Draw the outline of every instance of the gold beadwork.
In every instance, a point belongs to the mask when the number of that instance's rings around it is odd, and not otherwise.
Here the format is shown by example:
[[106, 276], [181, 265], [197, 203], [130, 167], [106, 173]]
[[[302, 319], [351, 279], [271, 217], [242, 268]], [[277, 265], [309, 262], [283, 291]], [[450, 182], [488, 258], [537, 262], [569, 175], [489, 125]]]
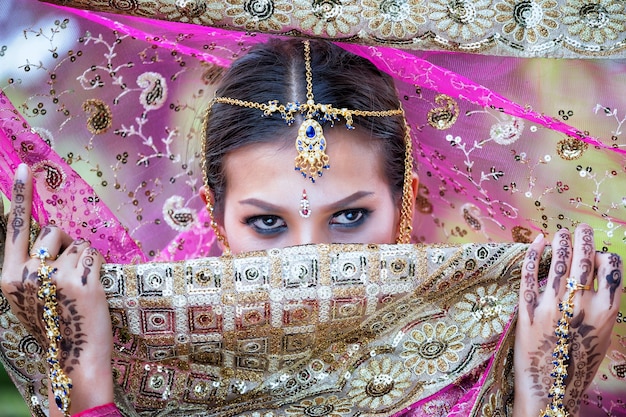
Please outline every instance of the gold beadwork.
[[206, 207], [211, 219], [210, 224], [218, 241], [222, 244], [223, 248], [223, 255], [230, 255], [230, 247], [225, 237], [221, 233], [218, 225], [215, 219], [214, 212], [214, 208], [209, 200], [210, 196], [207, 196], [207, 200]]
[[563, 400], [565, 396], [565, 380], [567, 377], [567, 370], [569, 358], [570, 332], [570, 322], [573, 315], [574, 307], [573, 300], [575, 292], [579, 290], [589, 290], [591, 286], [578, 283], [571, 277], [567, 279], [567, 292], [564, 299], [559, 305], [559, 309], [562, 313], [562, 317], [558, 321], [555, 333], [558, 338], [556, 345], [553, 351], [553, 370], [551, 374], [554, 380], [549, 392], [548, 396], [551, 400], [546, 409], [540, 412], [540, 417], [568, 417], [569, 414], [564, 405]]
[[396, 243], [402, 244], [406, 243], [410, 243], [411, 238], [413, 214], [413, 203], [415, 199], [412, 192], [413, 168], [414, 163], [412, 149], [412, 140], [410, 134], [410, 130], [403, 109], [401, 109], [403, 118], [405, 122], [405, 160], [403, 185], [399, 234]]
[[[230, 247], [227, 240], [221, 233], [218, 225], [215, 219], [213, 203], [211, 202], [210, 190], [208, 178], [208, 169], [206, 159], [207, 150], [206, 147], [206, 140], [203, 139], [201, 149], [202, 154], [201, 157], [201, 164], [203, 176], [203, 181], [206, 188], [206, 208], [210, 216], [210, 225], [213, 230], [216, 237], [223, 247], [223, 255], [230, 255]], [[206, 124], [209, 118], [213, 104], [216, 103], [214, 99], [209, 105], [206, 111], [204, 122]]]
[[56, 268], [52, 268], [45, 261], [51, 257], [47, 248], [41, 247], [34, 253], [31, 256], [40, 260], [40, 265], [37, 272], [40, 282], [40, 287], [37, 295], [39, 299], [43, 301], [43, 319], [45, 328], [49, 343], [47, 351], [46, 360], [49, 366], [49, 376], [51, 388], [57, 407], [63, 412], [64, 416], [69, 416], [70, 402], [70, 391], [72, 387], [72, 380], [65, 374], [59, 362], [61, 337], [59, 319], [57, 308], [57, 290], [56, 286], [51, 279], [52, 275], [56, 272]]

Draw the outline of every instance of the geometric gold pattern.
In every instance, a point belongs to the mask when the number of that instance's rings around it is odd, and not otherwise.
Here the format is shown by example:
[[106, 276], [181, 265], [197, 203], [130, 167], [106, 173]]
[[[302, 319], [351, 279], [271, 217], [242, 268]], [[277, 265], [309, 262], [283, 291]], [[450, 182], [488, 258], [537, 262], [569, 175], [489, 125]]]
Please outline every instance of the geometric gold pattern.
[[[308, 245], [244, 254], [233, 257], [207, 258], [178, 262], [104, 266], [101, 275], [108, 297], [114, 330], [114, 350], [113, 365], [119, 409], [146, 415], [190, 415], [251, 416], [254, 410], [267, 409], [270, 416], [291, 415], [312, 406], [334, 406], [338, 415], [389, 415], [452, 385], [446, 395], [459, 395], [474, 383], [477, 374], [494, 354], [498, 340], [504, 343], [492, 368], [486, 389], [476, 404], [489, 400], [488, 393], [508, 398], [512, 393], [505, 371], [509, 337], [503, 337], [516, 309], [521, 261], [527, 247], [523, 244], [446, 245], [347, 245]], [[6, 343], [10, 340], [35, 343], [8, 308], [0, 310], [0, 358], [35, 414], [47, 403], [41, 349], [18, 352], [22, 343]], [[0, 305], [6, 305], [6, 300], [0, 296]], [[420, 407], [431, 407], [426, 400]]]

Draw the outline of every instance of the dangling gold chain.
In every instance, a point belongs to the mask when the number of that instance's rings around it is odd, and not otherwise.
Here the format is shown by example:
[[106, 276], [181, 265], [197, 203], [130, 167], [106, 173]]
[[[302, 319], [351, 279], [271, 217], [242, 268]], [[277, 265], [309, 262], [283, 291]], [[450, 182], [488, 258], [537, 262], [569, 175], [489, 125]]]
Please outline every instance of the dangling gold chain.
[[591, 286], [577, 283], [575, 279], [571, 277], [567, 279], [567, 292], [564, 300], [559, 305], [559, 309], [562, 313], [562, 317], [558, 321], [555, 333], [558, 338], [552, 355], [553, 359], [552, 362], [554, 366], [551, 375], [554, 379], [548, 395], [551, 400], [546, 409], [540, 412], [540, 417], [568, 417], [569, 414], [564, 405], [563, 400], [565, 396], [565, 380], [568, 374], [567, 371], [569, 358], [570, 336], [570, 322], [573, 316], [574, 307], [573, 300], [576, 291], [581, 290], [589, 290]]

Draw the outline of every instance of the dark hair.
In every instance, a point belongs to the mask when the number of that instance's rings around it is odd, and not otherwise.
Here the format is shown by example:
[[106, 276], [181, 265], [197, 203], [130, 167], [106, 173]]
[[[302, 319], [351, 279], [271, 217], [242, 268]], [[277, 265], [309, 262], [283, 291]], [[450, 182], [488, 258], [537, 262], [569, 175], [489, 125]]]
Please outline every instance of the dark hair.
[[[216, 92], [216, 96], [261, 103], [276, 100], [283, 104], [306, 100], [306, 85], [303, 41], [297, 39], [283, 40], [273, 39], [267, 43], [255, 46], [246, 55], [235, 62], [225, 73]], [[400, 105], [392, 78], [379, 70], [367, 59], [356, 56], [329, 42], [311, 40], [310, 44], [313, 92], [316, 103], [330, 103], [336, 108], [346, 108], [356, 110], [387, 110], [398, 109]], [[230, 152], [247, 145], [282, 140], [293, 143], [297, 134], [298, 118], [291, 127], [277, 113], [265, 118], [260, 110], [215, 102], [205, 122], [205, 170], [209, 188], [213, 191], [216, 217], [221, 218], [227, 181], [225, 174], [224, 157]], [[401, 197], [404, 175], [405, 143], [405, 123], [402, 115], [382, 117], [354, 117], [354, 128], [368, 132], [385, 159], [384, 171], [395, 198]], [[344, 128], [344, 120], [336, 122], [336, 128]]]

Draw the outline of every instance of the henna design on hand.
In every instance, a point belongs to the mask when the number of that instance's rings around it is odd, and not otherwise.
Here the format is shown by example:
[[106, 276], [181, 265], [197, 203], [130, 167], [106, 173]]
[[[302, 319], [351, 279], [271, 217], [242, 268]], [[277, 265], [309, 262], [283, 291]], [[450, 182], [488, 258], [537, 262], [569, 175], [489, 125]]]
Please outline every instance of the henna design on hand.
[[[566, 407], [574, 416], [580, 407], [580, 401], [585, 390], [590, 384], [603, 357], [598, 351], [598, 337], [595, 333], [596, 328], [584, 322], [585, 316], [584, 312], [580, 312], [572, 320], [570, 324], [571, 334], [571, 342], [569, 352], [570, 357], [567, 363], [568, 369], [568, 375], [565, 381], [566, 387]], [[532, 363], [529, 369], [533, 384], [531, 388], [533, 395], [538, 398], [546, 398], [552, 384], [551, 372], [553, 368], [552, 355], [557, 338], [554, 334], [548, 335], [544, 334], [544, 338], [536, 351], [528, 353]]]
[[[16, 283], [14, 291], [7, 294], [13, 297], [13, 302], [15, 309], [15, 314], [20, 321], [25, 324], [29, 333], [35, 337], [41, 346], [47, 346], [47, 340], [45, 336], [45, 332], [42, 319], [43, 315], [43, 309], [39, 302], [38, 295], [38, 286], [36, 282], [31, 279], [23, 278], [22, 283]], [[24, 268], [23, 277], [37, 277], [37, 273], [30, 273], [27, 268]]]
[[581, 246], [584, 255], [588, 256], [592, 256], [595, 252], [595, 248], [593, 236], [594, 236], [593, 230], [588, 228], [582, 229], [582, 240], [583, 242]]
[[13, 212], [14, 214], [12, 219], [11, 226], [13, 231], [12, 242], [14, 243], [19, 235], [21, 230], [25, 223], [25, 219], [23, 218], [25, 215], [26, 209], [24, 205], [25, 197], [24, 193], [25, 191], [25, 183], [20, 180], [16, 180], [14, 183], [13, 192], [14, 197], [12, 202], [13, 206]]
[[562, 239], [559, 243], [560, 247], [555, 251], [556, 259], [557, 259], [554, 263], [554, 269], [555, 277], [553, 285], [553, 288], [556, 294], [558, 295], [561, 284], [560, 285], [561, 279], [567, 275], [568, 265], [568, 259], [570, 255], [570, 243], [569, 239]]
[[621, 259], [618, 255], [614, 254], [610, 254], [609, 259], [609, 263], [614, 269], [607, 274], [605, 278], [608, 284], [610, 293], [610, 302], [609, 309], [613, 307], [616, 292], [620, 286], [622, 281], [621, 264]]
[[610, 302], [609, 308], [610, 310], [613, 306], [616, 291], [620, 287], [622, 279], [621, 275], [621, 271], [618, 269], [614, 269], [605, 277], [609, 286], [610, 296]]
[[80, 365], [80, 354], [83, 350], [82, 345], [86, 343], [85, 335], [82, 331], [82, 320], [85, 317], [78, 313], [76, 306], [76, 299], [70, 299], [65, 297], [62, 293], [58, 293], [58, 310], [62, 339], [60, 345], [61, 353], [60, 362], [64, 370], [69, 374], [73, 371], [74, 367]]
[[24, 267], [23, 271], [22, 272], [22, 283], [26, 282], [28, 280], [32, 282], [37, 282], [38, 278], [38, 274], [37, 271], [30, 272], [27, 267]]
[[581, 247], [583, 254], [586, 256], [580, 260], [580, 266], [582, 273], [579, 278], [579, 282], [583, 285], [587, 284], [588, 280], [593, 278], [593, 264], [590, 258], [592, 256], [595, 254], [595, 250], [593, 238], [593, 231], [590, 229], [583, 229], [582, 234], [582, 242]]
[[39, 235], [40, 239], [46, 238], [45, 237], [49, 234], [50, 234], [52, 230], [50, 226], [46, 226], [41, 230], [40, 237]]
[[552, 359], [552, 355], [557, 339], [556, 335], [552, 334], [544, 334], [543, 340], [536, 351], [528, 353], [531, 360], [531, 364], [528, 370], [532, 379], [532, 386], [530, 387], [534, 396], [540, 398], [546, 398], [552, 383], [552, 378], [550, 375], [553, 369]]
[[83, 272], [81, 277], [81, 281], [83, 286], [87, 284], [87, 278], [89, 273], [90, 273], [94, 263], [94, 251], [89, 249], [89, 253], [83, 258], [82, 263], [83, 268], [84, 266]]
[[[70, 299], [64, 296], [61, 291], [57, 293], [59, 324], [60, 322], [62, 339], [60, 345], [61, 352], [60, 359], [61, 365], [68, 374], [72, 372], [75, 366], [80, 364], [80, 355], [86, 342], [86, 336], [82, 330], [84, 317], [78, 312], [76, 299]], [[43, 307], [38, 297], [39, 286], [37, 282], [37, 272], [32, 273], [25, 268], [23, 275], [30, 277], [34, 276], [35, 280], [27, 279], [20, 283], [16, 283], [14, 291], [7, 293], [12, 297], [16, 316], [26, 327], [29, 332], [37, 341], [43, 352], [48, 345], [43, 319]]]
[[67, 251], [67, 254], [77, 254], [78, 252], [78, 246], [88, 241], [82, 238], [77, 238], [79, 239], [74, 240], [72, 244], [70, 246]]
[[604, 356], [598, 352], [598, 337], [595, 333], [596, 327], [584, 323], [585, 313], [582, 311], [573, 318], [570, 324], [570, 328], [572, 331], [572, 336], [569, 353], [570, 357], [568, 371], [568, 376], [566, 380], [566, 393], [565, 406], [573, 415], [577, 414], [580, 407], [580, 403], [584, 392], [591, 383], [598, 367]]
[[584, 258], [580, 260], [580, 264], [579, 264], [581, 271], [582, 271], [580, 276], [579, 279], [580, 284], [585, 285], [587, 284], [589, 278], [592, 278], [593, 274], [593, 268], [591, 260], [587, 259], [588, 258]]
[[536, 284], [535, 272], [537, 266], [536, 262], [539, 256], [536, 250], [530, 249], [527, 255], [527, 259], [524, 278], [527, 288], [524, 292], [523, 297], [527, 305], [527, 309], [531, 324], [534, 322], [534, 313], [538, 303], [537, 294], [535, 290]]

